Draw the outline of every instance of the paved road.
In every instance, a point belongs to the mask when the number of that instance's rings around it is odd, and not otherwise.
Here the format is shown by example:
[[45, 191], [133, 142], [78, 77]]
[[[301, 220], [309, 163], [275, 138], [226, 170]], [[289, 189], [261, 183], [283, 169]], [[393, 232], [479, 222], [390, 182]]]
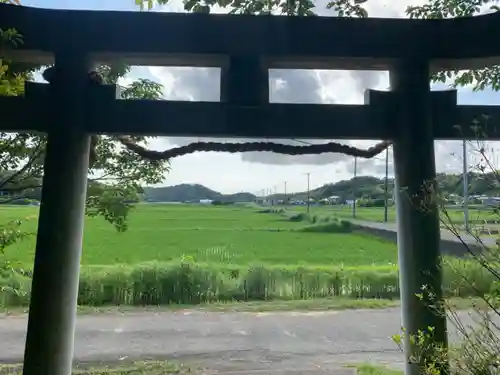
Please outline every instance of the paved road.
[[[397, 224], [392, 222], [387, 223], [381, 222], [374, 222], [358, 220], [344, 219], [351, 222], [356, 225], [379, 230], [384, 230], [392, 232], [397, 232]], [[448, 230], [441, 229], [441, 239], [443, 240], [456, 242], [461, 243], [460, 239]], [[468, 234], [461, 234], [461, 238], [465, 243], [474, 245], [477, 244], [477, 240], [475, 237]], [[485, 245], [490, 246], [495, 246], [495, 238], [483, 236], [481, 240]]]
[[[269, 369], [329, 367], [338, 367], [346, 363], [370, 361], [389, 364], [397, 368], [402, 367], [402, 356], [389, 337], [398, 332], [400, 324], [400, 313], [398, 308], [384, 310], [362, 310], [316, 313], [223, 313], [190, 311], [172, 312], [143, 312], [120, 314], [83, 315], [78, 318], [75, 351], [75, 358], [80, 361], [113, 361], [122, 359], [155, 358], [178, 359], [182, 362], [220, 371], [247, 369]], [[0, 362], [19, 362], [22, 358], [27, 317], [1, 317], [0, 322]]]

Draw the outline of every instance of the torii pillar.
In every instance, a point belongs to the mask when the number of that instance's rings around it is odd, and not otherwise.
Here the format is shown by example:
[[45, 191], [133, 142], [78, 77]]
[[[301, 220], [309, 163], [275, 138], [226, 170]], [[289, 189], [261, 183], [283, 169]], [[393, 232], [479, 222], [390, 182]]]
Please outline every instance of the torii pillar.
[[[395, 182], [398, 238], [398, 247], [402, 316], [402, 324], [406, 332], [404, 344], [406, 362], [405, 375], [421, 375], [425, 361], [433, 358], [414, 358], [416, 348], [411, 345], [408, 335], [417, 334], [419, 330], [430, 332], [428, 328], [432, 327], [433, 343], [447, 348], [446, 314], [434, 305], [442, 303], [442, 276], [440, 250], [440, 235], [439, 214], [436, 193], [436, 174], [431, 106], [430, 75], [429, 62], [426, 58], [410, 56], [395, 63], [390, 72], [390, 81], [392, 93], [393, 115], [395, 132], [394, 143]], [[441, 364], [441, 373], [447, 373], [448, 369], [446, 364]]]
[[40, 209], [29, 316], [23, 371], [23, 375], [71, 375], [72, 369], [80, 261], [81, 256], [90, 144], [90, 136], [83, 131], [86, 117], [85, 107], [88, 87], [88, 64], [85, 57], [76, 51], [68, 50], [55, 54], [56, 79], [50, 86], [50, 116], [44, 117], [42, 121], [52, 121], [53, 128], [48, 134], [45, 161], [41, 204]]

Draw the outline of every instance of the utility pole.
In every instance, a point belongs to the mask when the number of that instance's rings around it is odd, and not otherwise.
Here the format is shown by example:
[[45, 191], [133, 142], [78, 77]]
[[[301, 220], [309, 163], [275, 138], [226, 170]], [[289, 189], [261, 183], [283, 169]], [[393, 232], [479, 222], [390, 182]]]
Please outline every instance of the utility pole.
[[468, 174], [467, 157], [467, 153], [466, 140], [463, 140], [463, 194], [464, 204], [463, 208], [464, 212], [464, 226], [466, 231], [470, 230], [469, 229], [469, 217], [468, 206], [469, 202], [468, 191]]
[[287, 181], [284, 181], [284, 205], [287, 205], [288, 204], [287, 191]]
[[310, 211], [310, 173], [306, 173], [307, 177], [307, 213], [311, 212]]
[[355, 179], [357, 175], [357, 157], [355, 157], [354, 160], [354, 167], [353, 186], [354, 184], [353, 193], [353, 199], [352, 214], [353, 218], [356, 218], [356, 196], [357, 194], [356, 183]]
[[388, 148], [386, 149], [385, 160], [385, 172], [384, 191], [385, 195], [384, 210], [384, 222], [387, 223], [388, 221]]

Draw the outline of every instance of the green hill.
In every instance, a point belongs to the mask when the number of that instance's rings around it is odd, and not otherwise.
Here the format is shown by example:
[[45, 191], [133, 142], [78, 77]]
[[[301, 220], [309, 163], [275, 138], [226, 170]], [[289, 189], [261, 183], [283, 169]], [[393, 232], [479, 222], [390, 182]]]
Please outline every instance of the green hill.
[[[371, 176], [361, 176], [348, 180], [342, 180], [337, 182], [324, 185], [310, 191], [310, 196], [316, 200], [337, 196], [342, 200], [352, 199], [353, 197], [371, 199], [384, 199], [384, 187], [385, 183], [384, 178], [379, 178]], [[481, 195], [496, 196], [500, 195], [500, 176], [495, 175], [495, 173], [480, 174], [476, 173], [468, 173], [469, 195]], [[452, 195], [463, 195], [462, 174], [450, 174], [438, 173], [437, 180], [440, 193], [445, 197]], [[299, 200], [307, 200], [307, 192], [298, 192], [300, 193], [288, 194], [288, 198]], [[389, 177], [388, 184], [388, 192], [390, 197], [392, 197], [394, 186], [394, 179]], [[280, 199], [284, 199], [284, 194], [278, 194], [272, 198]]]
[[202, 185], [196, 184], [180, 184], [180, 185], [161, 187], [148, 187], [144, 188], [144, 198], [149, 201], [158, 202], [198, 202], [205, 199], [226, 202], [251, 202], [255, 200], [255, 195], [248, 193], [224, 194], [210, 189]]
[[[203, 199], [216, 200], [224, 202], [250, 202], [255, 200], [255, 195], [248, 193], [241, 193], [226, 195], [199, 184], [182, 184], [174, 186], [158, 187], [146, 187], [144, 196], [146, 200], [161, 202], [198, 202]], [[318, 188], [311, 190], [310, 194], [312, 198], [317, 200], [337, 196], [342, 200], [348, 200], [354, 197], [377, 200], [384, 199], [384, 179], [371, 176], [361, 176], [348, 180], [344, 180], [324, 185]], [[500, 195], [500, 178], [493, 173], [485, 174], [469, 173], [469, 195]], [[463, 193], [462, 178], [461, 174], [447, 174], [441, 173], [436, 176], [440, 192], [446, 197], [452, 194], [461, 196]], [[288, 198], [299, 200], [307, 200], [307, 192], [288, 194]], [[391, 177], [388, 181], [388, 188], [389, 196], [392, 197], [394, 181]], [[285, 199], [284, 193], [270, 196], [274, 199]]]

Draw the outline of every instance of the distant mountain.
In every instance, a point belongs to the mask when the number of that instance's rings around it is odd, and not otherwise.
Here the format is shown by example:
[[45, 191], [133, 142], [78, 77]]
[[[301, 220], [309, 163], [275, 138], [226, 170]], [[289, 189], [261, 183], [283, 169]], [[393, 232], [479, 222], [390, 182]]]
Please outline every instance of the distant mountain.
[[[172, 202], [197, 201], [204, 199], [237, 202], [249, 202], [254, 201], [256, 197], [249, 193], [240, 193], [229, 195], [225, 195], [198, 184], [183, 184], [175, 186], [154, 188], [145, 188], [145, 198], [154, 201], [168, 201]], [[317, 200], [337, 196], [342, 200], [351, 200], [355, 195], [357, 199], [363, 198], [370, 199], [384, 199], [384, 179], [371, 176], [359, 176], [349, 180], [344, 180], [324, 185], [311, 191], [310, 196]], [[500, 181], [495, 173], [485, 173], [481, 174], [469, 172], [468, 177], [470, 195], [483, 195], [496, 196], [500, 195]], [[438, 173], [437, 178], [439, 190], [444, 196], [453, 195], [462, 195], [463, 191], [462, 178], [461, 174], [450, 174]], [[289, 194], [286, 197], [297, 200], [307, 200], [307, 191]], [[394, 185], [394, 181], [391, 177], [388, 181], [388, 191], [391, 198]], [[286, 198], [283, 193], [269, 196], [278, 200]]]
[[[334, 196], [338, 196], [342, 200], [352, 199], [355, 195], [357, 199], [361, 198], [374, 199], [384, 199], [384, 178], [379, 178], [371, 176], [360, 176], [349, 180], [344, 180], [324, 185], [310, 191], [310, 196], [314, 199], [322, 199]], [[468, 172], [469, 192], [470, 195], [489, 195], [491, 196], [500, 194], [500, 182], [496, 173], [476, 173]], [[455, 195], [463, 195], [463, 188], [462, 175], [458, 174], [452, 174], [438, 173], [436, 178], [440, 193], [444, 196]], [[303, 192], [288, 194], [288, 198], [299, 200], [307, 200], [307, 191]], [[391, 198], [394, 186], [394, 181], [392, 177], [388, 181], [388, 193]], [[285, 194], [278, 194], [270, 197], [277, 199], [283, 199]]]
[[198, 202], [203, 199], [214, 200], [225, 202], [250, 202], [254, 201], [256, 197], [252, 194], [248, 193], [239, 193], [226, 195], [208, 188], [202, 185], [196, 184], [180, 184], [180, 185], [161, 187], [148, 187], [144, 188], [144, 199], [155, 202]]
[[[333, 196], [337, 196], [343, 201], [351, 199], [355, 196], [358, 198], [365, 197], [373, 199], [382, 199], [384, 196], [384, 179], [380, 179], [376, 177], [368, 176], [361, 176], [348, 180], [344, 180], [333, 183], [326, 184], [318, 188], [311, 190], [309, 194], [313, 199], [318, 200], [328, 198]], [[307, 200], [308, 195], [307, 191], [288, 194], [287, 197], [296, 200]], [[391, 178], [388, 182], [388, 188], [389, 194], [392, 194], [393, 185], [393, 181]], [[271, 197], [279, 200], [284, 198], [284, 194], [276, 194]]]

